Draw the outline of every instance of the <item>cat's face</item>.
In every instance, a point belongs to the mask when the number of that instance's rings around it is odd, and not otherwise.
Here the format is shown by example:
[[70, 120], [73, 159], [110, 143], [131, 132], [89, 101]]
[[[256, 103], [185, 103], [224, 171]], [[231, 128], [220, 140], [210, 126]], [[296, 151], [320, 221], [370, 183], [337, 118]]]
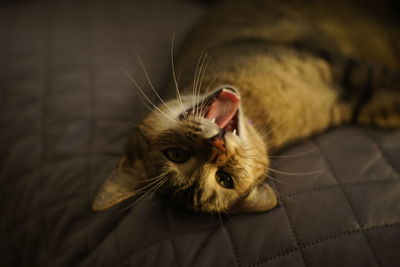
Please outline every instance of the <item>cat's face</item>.
[[132, 195], [140, 195], [150, 190], [156, 191], [181, 206], [191, 209], [208, 212], [238, 212], [263, 211], [273, 208], [276, 204], [276, 198], [270, 187], [263, 183], [269, 162], [267, 157], [266, 146], [261, 137], [248, 121], [240, 107], [240, 97], [237, 91], [231, 88], [222, 88], [202, 97], [186, 96], [169, 102], [159, 107], [145, 118], [131, 137], [128, 146], [127, 156], [122, 159], [119, 166], [103, 186], [94, 203], [94, 208], [100, 210], [108, 207]]

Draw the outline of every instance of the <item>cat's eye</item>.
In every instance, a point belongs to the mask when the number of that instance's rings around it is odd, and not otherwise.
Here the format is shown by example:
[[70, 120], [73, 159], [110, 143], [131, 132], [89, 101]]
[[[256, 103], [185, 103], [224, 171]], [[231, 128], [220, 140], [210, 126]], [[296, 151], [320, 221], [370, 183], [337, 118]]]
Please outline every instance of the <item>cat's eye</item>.
[[223, 187], [229, 189], [233, 189], [234, 185], [234, 183], [232, 177], [227, 173], [220, 170], [218, 172], [217, 170], [216, 176], [217, 182]]
[[163, 151], [164, 154], [168, 159], [169, 160], [176, 163], [183, 163], [187, 161], [191, 157], [191, 153], [190, 152], [180, 148], [176, 147], [171, 147], [173, 148], [169, 148]]

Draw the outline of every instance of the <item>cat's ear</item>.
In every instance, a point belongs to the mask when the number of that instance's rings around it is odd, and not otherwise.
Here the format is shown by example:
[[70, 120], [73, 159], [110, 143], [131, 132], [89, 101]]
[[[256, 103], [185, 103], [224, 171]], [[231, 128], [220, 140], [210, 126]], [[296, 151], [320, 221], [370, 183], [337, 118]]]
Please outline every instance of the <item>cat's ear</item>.
[[136, 129], [133, 134], [132, 134], [128, 143], [127, 151], [127, 155], [120, 159], [116, 167], [108, 178], [100, 188], [93, 202], [92, 208], [96, 211], [99, 211], [107, 209], [119, 203], [124, 200], [137, 194], [139, 185], [145, 178], [145, 171], [141, 159], [147, 143], [141, 134]]
[[263, 212], [269, 210], [273, 208], [277, 205], [277, 199], [275, 194], [271, 187], [267, 184], [261, 183], [253, 188], [246, 196], [238, 201], [231, 210], [230, 212], [235, 213], [258, 212]]

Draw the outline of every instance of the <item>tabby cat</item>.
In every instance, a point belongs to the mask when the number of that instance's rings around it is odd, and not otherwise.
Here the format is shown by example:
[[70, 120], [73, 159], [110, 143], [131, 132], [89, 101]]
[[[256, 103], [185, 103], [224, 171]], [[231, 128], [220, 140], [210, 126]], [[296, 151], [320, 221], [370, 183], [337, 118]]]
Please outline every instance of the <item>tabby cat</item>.
[[205, 212], [260, 212], [270, 210], [277, 205], [276, 195], [266, 181], [269, 165], [268, 155], [283, 145], [341, 124], [351, 123], [388, 128], [400, 127], [400, 84], [399, 80], [400, 54], [399, 22], [395, 16], [390, 16], [389, 8], [362, 2], [361, 6], [345, 1], [306, 1], [230, 0], [218, 4], [192, 32], [175, 68], [180, 78], [171, 82], [171, 91], [176, 91], [176, 98], [155, 108], [135, 129], [129, 139], [126, 154], [101, 188], [93, 204], [94, 210], [102, 210], [133, 196], [138, 197], [149, 191], [154, 191], [183, 207]]

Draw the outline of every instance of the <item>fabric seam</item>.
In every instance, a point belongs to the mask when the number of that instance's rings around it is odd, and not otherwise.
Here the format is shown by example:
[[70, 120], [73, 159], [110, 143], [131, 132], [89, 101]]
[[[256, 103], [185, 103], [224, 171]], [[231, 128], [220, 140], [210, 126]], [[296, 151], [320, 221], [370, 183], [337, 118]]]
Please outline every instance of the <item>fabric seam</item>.
[[[370, 240], [366, 233], [363, 229], [363, 224], [362, 226], [361, 221], [357, 214], [352, 202], [351, 201], [345, 189], [331, 164], [331, 163], [326, 156], [323, 150], [324, 149], [320, 149], [321, 154], [324, 160], [330, 169], [341, 190], [342, 193], [345, 198], [346, 199], [349, 206], [357, 223], [360, 227], [360, 231], [362, 234], [374, 259], [377, 265], [377, 266], [381, 266], [381, 264], [372, 245]], [[311, 139], [318, 148], [319, 144], [313, 139], [315, 138], [311, 138]]]

